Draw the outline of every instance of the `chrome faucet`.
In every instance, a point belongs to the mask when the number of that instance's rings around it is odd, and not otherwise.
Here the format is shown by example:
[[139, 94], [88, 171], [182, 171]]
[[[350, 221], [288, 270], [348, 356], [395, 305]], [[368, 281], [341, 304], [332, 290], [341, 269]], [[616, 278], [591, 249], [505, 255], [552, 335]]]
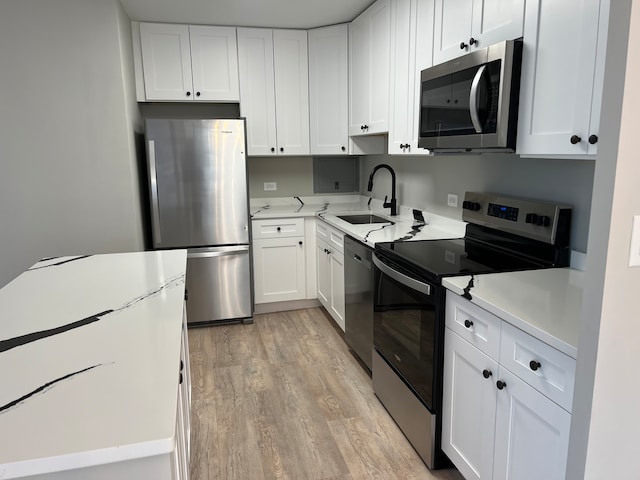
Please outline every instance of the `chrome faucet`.
[[376, 172], [381, 168], [385, 168], [390, 172], [392, 181], [392, 186], [391, 199], [388, 203], [386, 195], [383, 204], [383, 208], [391, 208], [391, 212], [390, 215], [393, 216], [397, 215], [397, 207], [395, 195], [396, 195], [396, 178], [395, 173], [391, 166], [384, 164], [378, 164], [372, 171], [369, 178], [367, 191], [371, 193], [373, 186], [373, 178]]

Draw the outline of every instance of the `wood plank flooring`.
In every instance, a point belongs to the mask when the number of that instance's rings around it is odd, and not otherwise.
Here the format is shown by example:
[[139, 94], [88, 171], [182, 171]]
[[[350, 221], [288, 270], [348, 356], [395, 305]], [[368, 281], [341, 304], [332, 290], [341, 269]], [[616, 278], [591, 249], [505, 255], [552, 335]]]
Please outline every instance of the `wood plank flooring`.
[[191, 480], [236, 480], [286, 479], [305, 480], [430, 479], [464, 480], [456, 470], [429, 471], [425, 466], [373, 393], [371, 379], [351, 354], [334, 322], [321, 307], [303, 310], [256, 315], [251, 325], [234, 324], [189, 330], [190, 353], [193, 396], [192, 413]]

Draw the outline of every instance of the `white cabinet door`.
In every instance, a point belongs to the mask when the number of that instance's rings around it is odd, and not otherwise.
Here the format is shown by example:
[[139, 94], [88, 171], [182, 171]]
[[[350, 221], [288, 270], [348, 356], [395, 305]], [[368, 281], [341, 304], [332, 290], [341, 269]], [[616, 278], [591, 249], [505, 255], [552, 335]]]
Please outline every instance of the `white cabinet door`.
[[525, 0], [436, 0], [435, 8], [434, 49], [433, 63], [438, 64], [492, 44], [521, 37], [523, 32]]
[[236, 31], [236, 27], [189, 26], [191, 50], [191, 57], [194, 95], [196, 100], [207, 101], [218, 101], [239, 102], [239, 88]]
[[279, 155], [309, 155], [309, 125], [308, 60], [307, 32], [298, 30], [273, 30], [273, 37], [275, 82], [277, 147]]
[[370, 47], [370, 32], [369, 19], [363, 14], [352, 21], [349, 27], [349, 135], [360, 135], [364, 133], [364, 125], [369, 121], [369, 103]]
[[410, 151], [412, 146], [417, 149], [417, 145], [413, 145], [414, 130], [413, 126], [415, 103], [415, 50], [416, 46], [415, 35], [417, 17], [416, 12], [417, 2], [410, 0], [395, 0], [391, 5], [391, 18], [394, 34], [391, 39], [391, 60], [392, 70], [390, 78], [390, 93], [391, 97], [389, 118], [388, 154], [400, 154]]
[[349, 121], [349, 135], [362, 135], [388, 132], [389, 100], [390, 51], [391, 24], [390, 0], [378, 0], [353, 21], [349, 28], [349, 92], [350, 98]]
[[433, 60], [434, 64], [438, 64], [461, 55], [468, 53], [468, 49], [461, 48], [461, 43], [468, 44], [473, 23], [473, 0], [436, 0], [435, 5], [434, 48]]
[[341, 253], [336, 251], [332, 251], [330, 258], [331, 295], [330, 312], [332, 316], [340, 328], [344, 331], [345, 329], [345, 294], [344, 271], [344, 255]]
[[141, 23], [140, 28], [143, 73], [146, 99], [162, 101], [173, 100], [188, 100], [193, 98], [192, 76], [189, 31], [189, 27], [184, 25]]
[[383, 133], [388, 131], [389, 111], [390, 52], [390, 38], [391, 34], [390, 11], [390, 0], [377, 1], [370, 13], [370, 30], [371, 34], [370, 65], [369, 119], [367, 126], [366, 133]]
[[348, 143], [348, 123], [349, 119], [348, 86], [348, 24], [341, 24], [328, 27], [313, 29], [308, 31], [309, 51], [309, 72], [310, 150], [311, 154], [326, 155], [346, 154]]
[[506, 40], [510, 40], [522, 37], [523, 33], [525, 6], [525, 0], [474, 0], [473, 5], [473, 12], [471, 36], [468, 43], [474, 38], [475, 44], [470, 48], [483, 48], [496, 43]]
[[390, 99], [388, 149], [388, 154], [425, 154], [426, 150], [418, 148], [418, 129], [420, 109], [420, 72], [432, 65], [433, 45], [432, 27], [434, 20], [434, 0], [397, 0], [392, 3], [392, 27], [391, 56]]
[[271, 29], [253, 28], [237, 28], [239, 76], [240, 80], [240, 104], [241, 116], [246, 117], [247, 127], [247, 143], [249, 155], [271, 156], [276, 154], [277, 141], [276, 136], [276, 118], [273, 51], [273, 33]]
[[322, 238], [317, 237], [316, 241], [317, 263], [317, 289], [318, 299], [326, 309], [330, 310], [331, 286], [331, 275], [330, 250], [328, 245]]
[[253, 242], [254, 265], [255, 299], [255, 304], [282, 301], [287, 301], [305, 299], [306, 293], [304, 237], [286, 237], [282, 238], [274, 238], [258, 239]]
[[546, 397], [501, 366], [496, 379], [505, 382], [506, 386], [497, 393], [497, 401], [494, 467], [493, 478], [497, 480], [564, 480], [565, 476], [571, 415]]
[[596, 153], [596, 144], [589, 144], [589, 137], [598, 134], [604, 55], [604, 46], [597, 41], [606, 42], [606, 31], [608, 15], [608, 1], [592, 0], [568, 0], [560, 2], [551, 0], [528, 0], [526, 8], [519, 119], [516, 154], [529, 155], [582, 156]]
[[448, 328], [445, 331], [445, 344], [443, 405], [442, 449], [454, 463], [466, 480], [492, 478], [495, 425], [496, 401], [497, 390], [495, 383], [498, 372], [498, 363], [493, 360]]

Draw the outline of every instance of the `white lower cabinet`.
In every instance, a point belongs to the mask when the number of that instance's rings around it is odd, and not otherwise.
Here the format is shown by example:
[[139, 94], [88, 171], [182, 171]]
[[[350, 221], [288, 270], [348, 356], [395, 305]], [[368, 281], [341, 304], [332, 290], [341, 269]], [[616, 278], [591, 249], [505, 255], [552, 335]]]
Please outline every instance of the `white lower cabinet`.
[[298, 300], [306, 298], [306, 283], [304, 222], [303, 218], [285, 219], [254, 220], [252, 224], [253, 234], [253, 253], [255, 300], [255, 304], [274, 302]]
[[[530, 375], [542, 381], [551, 374], [563, 380], [574, 375], [575, 361], [455, 294], [447, 293], [444, 372], [442, 449], [466, 479], [560, 480], [565, 478], [571, 413], [533, 386], [540, 382], [525, 379]], [[518, 364], [526, 365], [529, 373], [518, 376], [503, 365], [513, 361], [514, 354], [519, 360]], [[573, 396], [573, 381], [553, 382], [560, 385], [552, 395]], [[514, 329], [518, 332], [518, 343], [511, 342]]]
[[344, 269], [344, 257], [343, 242], [344, 234], [321, 221], [317, 221], [316, 225], [317, 279], [318, 299], [343, 331], [345, 330], [345, 300]]

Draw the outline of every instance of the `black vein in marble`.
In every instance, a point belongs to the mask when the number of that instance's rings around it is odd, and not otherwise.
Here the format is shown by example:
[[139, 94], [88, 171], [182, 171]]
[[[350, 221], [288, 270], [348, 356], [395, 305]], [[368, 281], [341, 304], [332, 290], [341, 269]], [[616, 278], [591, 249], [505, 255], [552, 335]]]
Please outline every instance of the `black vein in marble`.
[[68, 324], [51, 329], [34, 332], [5, 340], [0, 341], [0, 353], [4, 352], [23, 345], [34, 342], [38, 340], [63, 333], [98, 321], [104, 316], [114, 311], [112, 310], [108, 310], [103, 312], [102, 312]]
[[267, 205], [260, 207], [260, 208], [251, 214], [251, 218], [252, 217], [265, 210], [267, 210], [271, 207], [268, 205]]
[[[64, 264], [75, 261], [80, 260], [91, 257], [93, 255], [86, 255], [82, 256], [78, 256], [73, 258], [50, 264], [42, 266], [35, 266], [28, 269], [27, 271], [31, 271], [46, 268], [63, 265]], [[58, 257], [52, 257], [50, 259], [60, 258]], [[44, 261], [49, 259], [44, 259], [40, 261]]]
[[0, 407], [0, 414], [4, 413], [14, 407], [24, 402], [35, 395], [43, 393], [52, 388], [55, 384], [69, 379], [76, 375], [78, 375], [103, 365], [105, 364], [97, 364], [68, 374], [46, 383], [27, 394]]
[[427, 223], [415, 223], [412, 227], [411, 231], [409, 232], [404, 236], [396, 240], [397, 241], [405, 241], [410, 240], [416, 236], [422, 229], [426, 224]]
[[463, 291], [462, 297], [471, 300], [472, 298], [470, 291], [474, 286], [474, 276], [472, 275], [468, 283], [467, 287], [464, 288]]
[[46, 338], [88, 325], [97, 321], [110, 314], [124, 310], [142, 301], [158, 294], [167, 289], [184, 283], [184, 273], [174, 277], [159, 287], [140, 296], [133, 298], [119, 307], [98, 313], [77, 321], [54, 328], [27, 334], [0, 341], [0, 353]]
[[387, 228], [393, 226], [393, 224], [391, 223], [381, 226], [380, 228], [369, 230], [363, 238], [364, 242], [368, 242], [368, 238], [372, 233], [377, 231], [381, 231], [385, 228]]

